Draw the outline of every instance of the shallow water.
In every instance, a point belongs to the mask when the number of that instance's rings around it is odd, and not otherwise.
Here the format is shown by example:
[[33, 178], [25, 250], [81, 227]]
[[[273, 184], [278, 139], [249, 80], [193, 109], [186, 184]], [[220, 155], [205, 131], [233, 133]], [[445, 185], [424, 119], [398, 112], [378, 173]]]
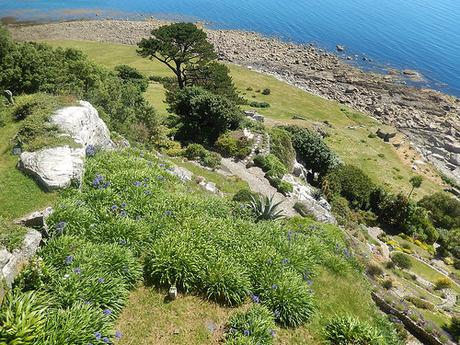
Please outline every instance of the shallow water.
[[[69, 18], [94, 17], [95, 13], [116, 18], [134, 18], [139, 14], [207, 21], [213, 27], [253, 30], [301, 43], [314, 42], [320, 46], [332, 50], [339, 44], [346, 46], [346, 55], [353, 56], [363, 68], [384, 69], [388, 67], [413, 69], [422, 73], [427, 81], [426, 85], [455, 95], [460, 97], [460, 1], [456, 0], [292, 0], [288, 1], [260, 0], [237, 1], [233, 0], [84, 0], [71, 1], [45, 0], [0, 0], [0, 17], [10, 16], [25, 20], [43, 20]], [[370, 58], [372, 62], [363, 61], [363, 56]]]

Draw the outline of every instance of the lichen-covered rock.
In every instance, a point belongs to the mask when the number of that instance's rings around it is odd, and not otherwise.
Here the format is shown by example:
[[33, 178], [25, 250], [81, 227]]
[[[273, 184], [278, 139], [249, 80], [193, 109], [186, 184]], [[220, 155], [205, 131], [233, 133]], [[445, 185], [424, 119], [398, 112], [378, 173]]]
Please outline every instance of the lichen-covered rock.
[[85, 147], [91, 145], [100, 148], [108, 149], [114, 147], [114, 145], [110, 138], [110, 133], [106, 125], [99, 115], [96, 109], [88, 102], [84, 101], [79, 101], [80, 106], [73, 106], [60, 109], [51, 117], [51, 122], [57, 125], [61, 131], [70, 135], [74, 139], [76, 143], [80, 144]]
[[47, 148], [34, 152], [23, 152], [20, 157], [19, 168], [25, 172], [33, 176], [42, 186], [45, 190], [50, 191], [68, 187], [74, 182], [80, 183], [83, 174], [84, 164], [85, 150], [81, 148], [71, 148], [67, 145], [62, 147]]
[[72, 137], [75, 142], [81, 146], [81, 148], [74, 148], [67, 146], [62, 146], [50, 148], [45, 148], [35, 152], [23, 152], [20, 157], [19, 168], [37, 179], [44, 189], [48, 191], [69, 187], [73, 182], [80, 184], [84, 169], [84, 158], [86, 154], [87, 148], [110, 149], [114, 148], [114, 145], [110, 138], [110, 133], [107, 127], [103, 121], [99, 116], [97, 110], [89, 103], [84, 101], [80, 101], [80, 106], [64, 107], [51, 116], [51, 122], [56, 125], [64, 134]]
[[24, 238], [21, 248], [13, 250], [12, 254], [4, 250], [0, 251], [0, 255], [3, 259], [2, 260], [6, 262], [1, 269], [0, 273], [0, 280], [4, 282], [8, 288], [11, 288], [13, 282], [16, 277], [29, 260], [37, 251], [39, 247], [42, 237], [41, 233], [35, 230], [30, 229]]

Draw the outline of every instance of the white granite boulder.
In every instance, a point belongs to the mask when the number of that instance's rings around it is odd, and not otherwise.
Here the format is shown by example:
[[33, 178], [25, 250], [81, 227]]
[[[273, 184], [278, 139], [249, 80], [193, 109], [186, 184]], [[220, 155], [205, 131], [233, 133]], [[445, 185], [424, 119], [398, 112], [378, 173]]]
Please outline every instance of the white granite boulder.
[[33, 152], [23, 152], [20, 157], [19, 168], [37, 179], [44, 189], [48, 191], [69, 187], [73, 182], [80, 183], [84, 170], [84, 159], [86, 152], [86, 148], [91, 147], [101, 149], [113, 149], [114, 145], [110, 138], [110, 133], [106, 125], [99, 116], [97, 110], [89, 103], [84, 101], [80, 101], [78, 106], [72, 106], [59, 109], [56, 113], [51, 116], [51, 122], [57, 126], [63, 134], [72, 137], [75, 142], [80, 145], [80, 148], [74, 148], [67, 146], [62, 146], [50, 148], [46, 148]]
[[71, 148], [67, 145], [62, 147], [47, 148], [34, 152], [23, 152], [20, 157], [20, 161], [19, 165], [20, 169], [36, 178], [45, 190], [49, 191], [69, 187], [73, 182], [80, 183], [83, 174], [85, 151], [83, 148]]
[[96, 109], [88, 102], [84, 101], [79, 101], [80, 106], [72, 106], [59, 109], [51, 118], [51, 122], [57, 125], [61, 131], [70, 135], [74, 139], [76, 143], [80, 144], [84, 147], [91, 145], [99, 148], [108, 149], [113, 147], [114, 145], [110, 138], [110, 133], [106, 125], [99, 115]]

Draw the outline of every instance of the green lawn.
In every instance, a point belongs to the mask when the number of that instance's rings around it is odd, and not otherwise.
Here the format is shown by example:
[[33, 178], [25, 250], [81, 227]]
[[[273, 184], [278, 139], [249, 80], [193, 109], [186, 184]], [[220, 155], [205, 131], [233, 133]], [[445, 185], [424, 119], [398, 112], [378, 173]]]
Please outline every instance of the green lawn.
[[[3, 115], [6, 121], [6, 125], [0, 128], [0, 215], [11, 220], [38, 209], [41, 209], [52, 204], [56, 197], [56, 193], [46, 193], [30, 178], [22, 173], [16, 168], [18, 161], [18, 157], [12, 154], [11, 140], [19, 129], [20, 123], [12, 121], [12, 114], [14, 107], [3, 108]], [[17, 97], [15, 101], [19, 104], [23, 101], [33, 96], [27, 96]], [[0, 112], [2, 111], [0, 106]]]
[[[172, 302], [165, 302], [166, 291], [141, 287], [131, 293], [129, 301], [123, 311], [116, 327], [124, 334], [120, 345], [183, 344], [203, 345], [210, 344], [220, 344], [227, 321], [230, 315], [246, 307], [234, 308], [226, 308], [212, 302], [206, 301], [196, 296], [180, 295], [178, 299]], [[324, 321], [338, 313], [345, 312], [355, 315], [360, 318], [371, 322], [376, 315], [377, 311], [370, 297], [369, 287], [363, 279], [356, 277], [357, 272], [342, 276], [338, 276], [324, 270], [314, 281], [313, 288], [317, 302], [317, 311], [311, 322], [307, 325], [294, 329], [276, 328], [275, 344], [305, 344], [318, 345], [323, 344], [321, 331]], [[208, 330], [211, 325], [218, 329], [214, 332]]]
[[[409, 270], [417, 275], [430, 282], [434, 284], [438, 279], [445, 278], [446, 276], [437, 271], [426, 264], [416, 259], [409, 255], [401, 253], [409, 257], [412, 265]], [[452, 288], [458, 293], [460, 293], [460, 287], [459, 287], [453, 283]]]
[[[368, 138], [369, 134], [381, 126], [375, 121], [369, 117], [346, 108], [336, 102], [327, 100], [307, 93], [269, 76], [230, 64], [231, 73], [237, 87], [248, 100], [266, 101], [272, 105], [267, 109], [260, 109], [259, 112], [272, 120], [293, 123], [304, 126], [310, 126], [327, 120], [333, 127], [327, 130], [332, 134], [327, 140], [330, 145], [343, 158], [345, 162], [359, 166], [365, 171], [376, 181], [387, 186], [397, 192], [401, 191], [408, 193], [410, 188], [409, 179], [413, 174], [411, 168], [402, 161], [393, 147], [377, 138]], [[147, 76], [154, 75], [165, 76], [170, 75], [169, 70], [157, 61], [150, 61], [136, 55], [136, 50], [134, 46], [96, 42], [68, 41], [46, 41], [53, 46], [71, 47], [81, 49], [93, 60], [106, 66], [112, 68], [119, 64], [127, 64], [137, 68]], [[167, 110], [164, 101], [164, 89], [158, 83], [151, 83], [145, 97], [156, 107], [160, 114], [165, 115]], [[421, 189], [414, 194], [418, 197], [440, 190], [440, 186], [426, 178]], [[255, 91], [270, 87], [272, 93], [267, 96]], [[302, 115], [306, 120], [292, 120], [293, 115]], [[254, 91], [245, 91], [251, 87]]]

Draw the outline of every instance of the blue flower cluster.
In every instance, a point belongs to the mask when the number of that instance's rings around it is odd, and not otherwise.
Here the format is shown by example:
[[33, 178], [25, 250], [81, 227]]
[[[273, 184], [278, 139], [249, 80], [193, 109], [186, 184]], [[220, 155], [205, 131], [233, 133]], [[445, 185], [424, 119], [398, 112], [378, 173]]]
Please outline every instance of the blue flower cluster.
[[87, 145], [85, 151], [86, 157], [93, 157], [95, 156], [97, 151], [95, 146], [93, 145]]
[[96, 175], [92, 183], [92, 185], [94, 188], [103, 189], [107, 188], [110, 186], [110, 182], [105, 180], [104, 176], [103, 176], [100, 174], [96, 174]]

